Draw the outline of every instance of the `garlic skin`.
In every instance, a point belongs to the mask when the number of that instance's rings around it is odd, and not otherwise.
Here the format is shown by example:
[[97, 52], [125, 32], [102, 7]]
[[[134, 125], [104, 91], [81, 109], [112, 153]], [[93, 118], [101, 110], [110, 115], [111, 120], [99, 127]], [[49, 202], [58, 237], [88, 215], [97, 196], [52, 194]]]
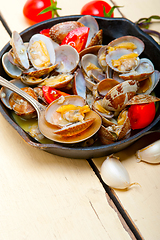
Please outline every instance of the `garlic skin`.
[[136, 155], [139, 160], [139, 162], [142, 161], [149, 163], [156, 164], [160, 163], [160, 140], [158, 140], [144, 148], [137, 151], [136, 154]]
[[127, 171], [117, 157], [116, 157], [112, 155], [110, 156], [108, 156], [101, 166], [101, 170], [100, 170], [102, 178], [105, 183], [112, 188], [119, 189], [125, 189], [129, 188], [132, 184], [130, 184], [130, 179], [129, 175]]

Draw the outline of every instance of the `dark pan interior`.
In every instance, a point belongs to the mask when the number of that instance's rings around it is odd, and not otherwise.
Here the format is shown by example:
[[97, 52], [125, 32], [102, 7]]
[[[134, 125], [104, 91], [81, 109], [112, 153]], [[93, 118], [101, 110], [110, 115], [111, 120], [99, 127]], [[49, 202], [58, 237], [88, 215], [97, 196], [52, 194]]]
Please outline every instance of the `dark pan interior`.
[[[83, 147], [78, 145], [65, 145], [56, 143], [54, 144], [41, 144], [32, 139], [14, 122], [10, 116], [10, 112], [4, 106], [0, 101], [0, 111], [6, 119], [16, 130], [24, 140], [32, 146], [40, 149], [60, 156], [74, 158], [84, 158], [101, 157], [124, 149], [130, 145], [138, 139], [151, 131], [155, 131], [159, 129], [160, 109], [158, 109], [155, 119], [149, 126], [145, 128], [140, 131], [134, 131], [131, 136], [127, 139], [112, 144], [106, 145], [95, 146], [87, 147]], [[97, 22], [98, 21], [100, 29], [103, 29], [103, 44], [108, 44], [112, 40], [119, 37], [127, 35], [131, 35], [137, 37], [143, 41], [145, 45], [145, 49], [140, 57], [144, 57], [148, 58], [154, 63], [155, 69], [160, 71], [160, 47], [150, 36], [146, 34], [141, 30], [133, 23], [127, 19], [119, 18], [106, 18], [96, 17]], [[78, 20], [82, 16], [67, 16], [49, 20], [35, 25], [23, 31], [21, 34], [24, 42], [28, 41], [33, 34], [37, 33], [43, 29], [49, 28], [58, 23], [66, 21]], [[6, 74], [3, 69], [1, 61], [3, 54], [8, 51], [10, 48], [9, 42], [2, 50], [0, 53], [0, 75], [9, 80], [10, 78]], [[155, 92], [156, 96], [160, 98], [160, 83], [156, 86]]]

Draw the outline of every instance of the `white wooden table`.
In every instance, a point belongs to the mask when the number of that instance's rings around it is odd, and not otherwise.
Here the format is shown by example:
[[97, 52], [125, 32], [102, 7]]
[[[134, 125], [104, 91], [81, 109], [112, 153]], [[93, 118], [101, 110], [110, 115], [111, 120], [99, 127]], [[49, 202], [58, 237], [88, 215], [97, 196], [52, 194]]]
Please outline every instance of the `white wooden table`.
[[[141, 186], [133, 186], [127, 191], [112, 191], [112, 197], [110, 198], [92, 168], [99, 169], [105, 157], [93, 159], [95, 166], [90, 166], [88, 161], [84, 159], [72, 159], [56, 156], [34, 148], [24, 142], [19, 135], [0, 113], [0, 116], [0, 194], [0, 240], [31, 240], [76, 239], [105, 240], [103, 239], [120, 240], [136, 239], [134, 234], [137, 233], [137, 239], [156, 240], [160, 240], [160, 165], [152, 165], [136, 162], [135, 151], [149, 143], [149, 141], [154, 140], [154, 136], [150, 139], [144, 137], [125, 150], [117, 153], [130, 175], [132, 182], [138, 182]], [[119, 6], [124, 6], [120, 9], [124, 15], [133, 22], [142, 17], [148, 17], [152, 15], [159, 15], [160, 5], [159, 0], [137, 1], [116, 0], [115, 3]], [[22, 10], [26, 0], [7, 0], [0, 3], [0, 10], [11, 31], [16, 30], [20, 32], [29, 26], [23, 15]], [[59, 12], [61, 16], [79, 14], [82, 7], [87, 1], [83, 0], [75, 2], [75, 1], [58, 0], [58, 5], [63, 10]], [[11, 38], [2, 24], [0, 22], [0, 50]], [[132, 226], [125, 221], [124, 216], [120, 216], [119, 209], [114, 204], [111, 198], [116, 199], [128, 217]], [[115, 17], [121, 17], [119, 12], [115, 9]], [[160, 31], [160, 23], [153, 26]]]

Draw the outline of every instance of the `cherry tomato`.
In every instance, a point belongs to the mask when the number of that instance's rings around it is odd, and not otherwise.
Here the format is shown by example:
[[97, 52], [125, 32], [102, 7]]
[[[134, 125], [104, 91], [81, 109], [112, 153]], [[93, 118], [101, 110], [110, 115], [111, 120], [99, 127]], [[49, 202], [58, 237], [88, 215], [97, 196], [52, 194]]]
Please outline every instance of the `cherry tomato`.
[[51, 104], [50, 103], [62, 96], [65, 96], [70, 95], [66, 93], [58, 90], [52, 87], [48, 86], [42, 86], [42, 90], [43, 90], [44, 97], [47, 102], [47, 103]]
[[59, 16], [57, 12], [57, 10], [59, 10], [62, 8], [57, 8], [57, 2], [52, 0], [27, 0], [23, 8], [23, 13], [25, 17], [31, 21], [33, 22], [31, 23], [37, 23], [51, 18], [55, 16]]
[[50, 29], [42, 29], [44, 30], [40, 31], [40, 34], [42, 34], [48, 37], [50, 37], [49, 33]]
[[87, 27], [79, 27], [81, 28], [77, 28], [68, 33], [66, 37], [63, 40], [61, 44], [62, 45], [66, 44], [70, 45], [75, 48], [78, 52], [82, 51], [85, 47], [88, 37], [89, 32], [89, 28]]
[[109, 13], [110, 10], [112, 9], [112, 12], [114, 10], [115, 7], [111, 8], [111, 7], [108, 3], [104, 1], [94, 0], [95, 1], [91, 1], [84, 5], [81, 10], [81, 14], [84, 15], [90, 15], [104, 17], [114, 17], [114, 16], [113, 12], [112, 13], [111, 11], [109, 15], [108, 16], [104, 14], [104, 12], [105, 10], [105, 13]]
[[131, 105], [128, 110], [128, 116], [130, 120], [132, 130], [133, 129], [141, 129], [149, 125], [153, 120], [155, 116], [156, 112], [156, 110], [154, 102], [151, 103], [143, 104], [141, 104]]

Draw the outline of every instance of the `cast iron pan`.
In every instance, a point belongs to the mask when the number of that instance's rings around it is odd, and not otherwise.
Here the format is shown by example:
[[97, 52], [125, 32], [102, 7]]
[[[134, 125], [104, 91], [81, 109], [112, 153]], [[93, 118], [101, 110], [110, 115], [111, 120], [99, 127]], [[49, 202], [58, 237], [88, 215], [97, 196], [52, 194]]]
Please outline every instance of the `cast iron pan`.
[[[160, 131], [160, 122], [159, 124], [160, 116], [160, 107], [158, 110], [155, 118], [153, 122], [149, 126], [145, 128], [140, 131], [133, 131], [130, 137], [127, 139], [107, 145], [92, 146], [88, 147], [84, 147], [77, 145], [65, 145], [54, 143], [56, 144], [41, 144], [30, 138], [30, 136], [21, 129], [12, 119], [8, 110], [4, 106], [0, 101], [0, 111], [5, 118], [16, 130], [24, 140], [32, 146], [37, 148], [51, 153], [57, 155], [65, 157], [74, 158], [84, 158], [88, 159], [94, 157], [101, 157], [124, 149], [143, 136], [149, 133], [156, 131]], [[146, 34], [141, 30], [133, 23], [127, 19], [119, 18], [106, 18], [96, 17], [97, 22], [98, 21], [100, 29], [103, 29], [103, 44], [108, 44], [112, 40], [119, 37], [126, 35], [130, 35], [135, 36], [142, 40], [145, 45], [145, 49], [140, 58], [144, 57], [148, 58], [154, 63], [155, 69], [160, 71], [160, 47], [151, 37]], [[37, 33], [43, 29], [49, 28], [58, 23], [66, 21], [78, 20], [81, 16], [67, 16], [48, 20], [30, 27], [20, 33], [25, 43], [30, 39], [33, 34]], [[11, 48], [9, 43], [5, 45], [5, 46], [0, 53], [0, 75], [5, 78], [10, 79], [6, 74], [3, 69], [1, 61], [3, 54]], [[160, 82], [155, 90], [156, 97], [160, 97]]]

